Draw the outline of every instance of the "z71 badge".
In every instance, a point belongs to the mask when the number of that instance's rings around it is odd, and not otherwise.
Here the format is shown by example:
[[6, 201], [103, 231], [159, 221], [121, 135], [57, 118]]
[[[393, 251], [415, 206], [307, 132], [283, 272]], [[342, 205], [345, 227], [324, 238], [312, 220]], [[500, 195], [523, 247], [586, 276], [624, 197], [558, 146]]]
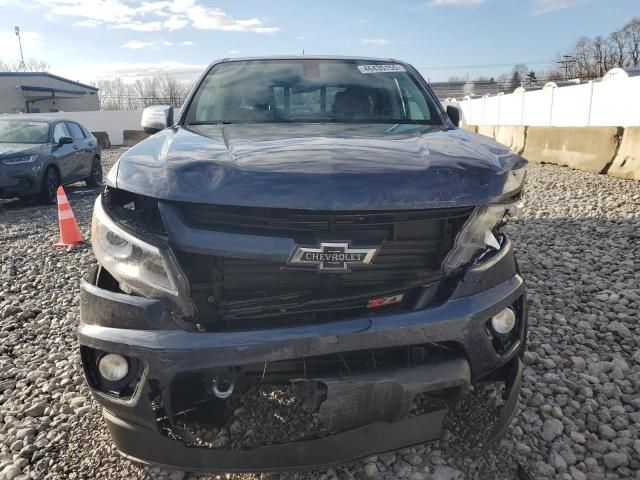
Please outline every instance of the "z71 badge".
[[378, 251], [378, 248], [350, 248], [349, 242], [333, 242], [329, 243], [321, 242], [318, 247], [307, 247], [297, 246], [287, 263], [288, 266], [302, 267], [307, 266], [316, 268], [318, 271], [326, 273], [342, 273], [349, 272], [351, 266], [366, 265], [370, 264]]

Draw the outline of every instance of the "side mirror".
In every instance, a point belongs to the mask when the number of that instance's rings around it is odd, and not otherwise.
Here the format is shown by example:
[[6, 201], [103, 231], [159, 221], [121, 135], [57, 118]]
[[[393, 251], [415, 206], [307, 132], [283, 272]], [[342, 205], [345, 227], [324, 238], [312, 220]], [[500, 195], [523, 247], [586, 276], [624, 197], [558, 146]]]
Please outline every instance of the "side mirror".
[[144, 109], [142, 115], [141, 122], [141, 126], [144, 132], [152, 134], [156, 133], [172, 125], [173, 125], [173, 107], [169, 106], [152, 106]]
[[58, 144], [61, 146], [67, 144], [72, 144], [73, 142], [74, 141], [72, 137], [66, 136], [60, 137]]
[[460, 122], [460, 112], [459, 108], [452, 105], [447, 105], [446, 110], [446, 112], [448, 116], [455, 126], [459, 126]]

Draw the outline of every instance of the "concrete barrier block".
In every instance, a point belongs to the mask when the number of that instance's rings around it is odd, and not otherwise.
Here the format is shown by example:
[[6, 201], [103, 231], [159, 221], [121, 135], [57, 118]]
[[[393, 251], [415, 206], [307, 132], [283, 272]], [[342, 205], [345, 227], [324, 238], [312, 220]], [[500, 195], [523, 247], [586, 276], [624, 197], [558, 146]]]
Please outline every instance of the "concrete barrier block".
[[488, 137], [493, 139], [495, 134], [495, 127], [492, 125], [479, 125], [477, 128], [477, 133]]
[[150, 136], [151, 135], [140, 130], [123, 130], [123, 146], [127, 147], [131, 147]]
[[521, 155], [525, 148], [526, 130], [527, 127], [523, 126], [495, 126], [495, 140], [509, 148], [513, 152]]
[[640, 180], [640, 127], [631, 127], [625, 129], [621, 143], [615, 158], [607, 173], [612, 176]]
[[96, 138], [98, 142], [102, 149], [107, 149], [111, 147], [110, 139], [108, 133], [104, 131], [94, 131], [96, 132], [91, 132]]
[[523, 155], [529, 161], [535, 163], [551, 163], [588, 171], [605, 173], [615, 155], [620, 142], [623, 129], [619, 127], [528, 127], [526, 137], [526, 144]]

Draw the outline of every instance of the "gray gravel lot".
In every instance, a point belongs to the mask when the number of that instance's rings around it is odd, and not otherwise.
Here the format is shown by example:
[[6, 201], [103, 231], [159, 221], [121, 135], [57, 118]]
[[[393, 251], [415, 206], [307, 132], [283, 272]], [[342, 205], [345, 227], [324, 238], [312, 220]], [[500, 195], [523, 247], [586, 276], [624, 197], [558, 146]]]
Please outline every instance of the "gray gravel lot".
[[[375, 457], [323, 471], [256, 475], [219, 475], [206, 478], [385, 478], [435, 479], [439, 480], [527, 478], [581, 480], [640, 478], [640, 329], [638, 315], [640, 308], [640, 183], [546, 165], [530, 166], [524, 218], [508, 227], [529, 285], [530, 332], [520, 411], [509, 433], [499, 446], [483, 453], [478, 447], [477, 433], [486, 427], [486, 417], [465, 418], [469, 403], [493, 401], [484, 391], [464, 397], [448, 420], [448, 429], [441, 441]], [[54, 250], [51, 246], [58, 238], [56, 207], [39, 207], [12, 200], [0, 200], [0, 480], [34, 478], [196, 478], [190, 474], [142, 466], [121, 458], [112, 446], [97, 406], [84, 385], [74, 333], [79, 314], [77, 302], [78, 280], [93, 262], [90, 249]], [[85, 235], [89, 233], [92, 203], [99, 190], [78, 185], [67, 189], [73, 209]], [[106, 165], [111, 165], [123, 150], [104, 151]]]

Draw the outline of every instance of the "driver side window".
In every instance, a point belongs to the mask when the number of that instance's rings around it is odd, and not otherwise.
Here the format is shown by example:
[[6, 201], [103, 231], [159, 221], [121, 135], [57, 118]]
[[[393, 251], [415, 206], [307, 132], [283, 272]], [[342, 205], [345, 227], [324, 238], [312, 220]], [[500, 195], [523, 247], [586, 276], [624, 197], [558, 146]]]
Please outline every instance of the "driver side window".
[[55, 125], [54, 129], [53, 138], [53, 142], [55, 143], [59, 143], [61, 137], [69, 137], [71, 136], [66, 126], [63, 122], [60, 122]]

